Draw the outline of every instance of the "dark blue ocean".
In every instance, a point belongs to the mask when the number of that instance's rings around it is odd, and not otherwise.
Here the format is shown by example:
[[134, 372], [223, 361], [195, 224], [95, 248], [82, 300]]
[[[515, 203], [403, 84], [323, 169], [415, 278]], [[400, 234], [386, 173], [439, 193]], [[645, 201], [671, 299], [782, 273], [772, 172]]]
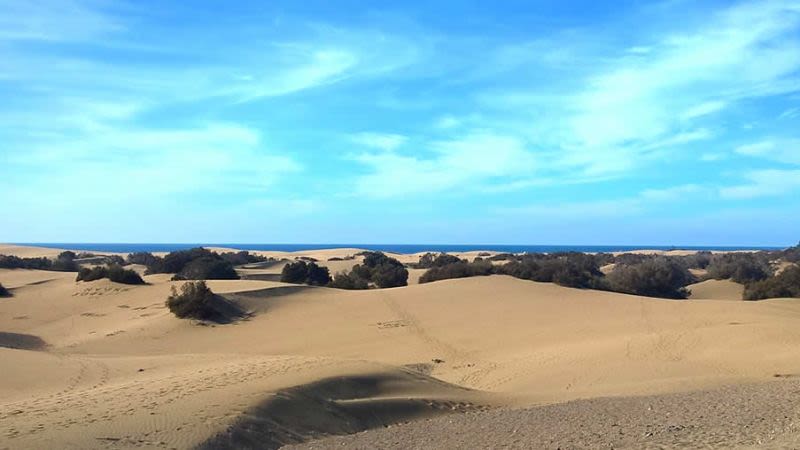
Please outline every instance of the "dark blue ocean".
[[166, 252], [204, 246], [209, 247], [222, 247], [245, 250], [280, 251], [299, 251], [341, 248], [355, 248], [404, 254], [423, 252], [441, 252], [492, 251], [514, 253], [547, 253], [568, 251], [587, 252], [622, 252], [642, 249], [711, 251], [756, 250], [767, 250], [780, 249], [776, 247], [697, 246], [668, 246], [646, 245], [625, 246], [617, 245], [499, 245], [485, 244], [467, 245], [449, 244], [445, 245], [435, 244], [272, 244], [186, 243], [180, 244], [158, 243], [19, 243], [19, 245], [27, 245], [87, 251], [130, 253], [135, 252]]

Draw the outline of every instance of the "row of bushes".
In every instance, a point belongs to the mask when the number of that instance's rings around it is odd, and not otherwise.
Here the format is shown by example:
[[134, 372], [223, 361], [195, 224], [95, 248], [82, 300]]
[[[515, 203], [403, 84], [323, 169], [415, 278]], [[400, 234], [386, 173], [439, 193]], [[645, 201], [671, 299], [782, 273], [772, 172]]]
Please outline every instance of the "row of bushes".
[[113, 282], [136, 285], [145, 283], [139, 274], [132, 270], [127, 269], [115, 264], [107, 266], [98, 266], [81, 268], [76, 278], [76, 281], [92, 281], [107, 278]]
[[694, 282], [694, 278], [684, 265], [674, 259], [666, 257], [644, 258], [639, 263], [618, 265], [607, 277], [599, 269], [600, 259], [593, 255], [578, 253], [530, 254], [517, 257], [502, 265], [493, 265], [490, 261], [477, 258], [471, 263], [459, 260], [442, 266], [433, 266], [420, 277], [420, 284], [444, 279], [501, 274], [523, 279], [541, 282], [551, 282], [568, 287], [605, 290], [645, 296], [669, 298], [686, 298], [689, 293], [685, 286]]
[[302, 260], [287, 264], [282, 270], [281, 281], [290, 283], [326, 286], [342, 289], [367, 289], [371, 286], [382, 288], [396, 287], [407, 285], [408, 275], [407, 269], [397, 260], [379, 252], [362, 252], [364, 259], [362, 264], [356, 264], [349, 273], [345, 272], [337, 273], [332, 280], [327, 268], [319, 266], [314, 262], [307, 262]]
[[32, 269], [71, 272], [78, 272], [79, 266], [74, 260], [76, 255], [72, 252], [62, 252], [56, 259], [51, 259], [43, 257], [29, 258], [22, 258], [12, 255], [0, 255], [0, 268], [11, 269]]

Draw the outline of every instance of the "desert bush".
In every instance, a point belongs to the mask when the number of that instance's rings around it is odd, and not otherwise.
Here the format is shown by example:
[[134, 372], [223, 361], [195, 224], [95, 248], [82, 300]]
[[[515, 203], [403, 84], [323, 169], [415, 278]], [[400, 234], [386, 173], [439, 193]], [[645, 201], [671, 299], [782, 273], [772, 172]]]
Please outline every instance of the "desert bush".
[[447, 279], [461, 278], [490, 275], [494, 272], [494, 267], [489, 261], [481, 260], [470, 263], [461, 260], [446, 265], [430, 267], [419, 279], [419, 283], [424, 283]]
[[78, 256], [73, 252], [68, 250], [60, 253], [57, 257], [57, 259], [70, 260], [74, 260]]
[[710, 262], [706, 268], [710, 277], [716, 279], [730, 279], [739, 283], [747, 284], [768, 278], [772, 273], [772, 269], [766, 259], [751, 253], [727, 253], [713, 255]]
[[80, 269], [76, 278], [76, 282], [83, 281], [93, 281], [108, 277], [107, 276], [107, 271], [106, 267], [100, 266], [96, 266], [92, 267], [85, 267]]
[[[366, 252], [364, 255], [364, 260], [362, 265], [356, 265], [352, 271], [365, 279], [370, 281], [380, 288], [398, 287], [407, 285], [408, 272], [404, 266], [397, 259], [391, 258], [380, 252]], [[360, 268], [357, 271], [356, 267]]]
[[341, 274], [349, 277], [340, 281], [342, 286], [348, 285], [351, 281], [360, 288], [364, 281], [369, 287], [369, 283], [373, 283], [376, 287], [385, 288], [403, 286], [407, 285], [408, 275], [408, 271], [398, 260], [391, 258], [380, 252], [362, 252], [358, 254], [364, 257], [363, 263], [354, 266], [349, 274]]
[[162, 258], [155, 256], [149, 252], [137, 252], [128, 254], [126, 259], [127, 263], [131, 264], [135, 264], [142, 265], [149, 267], [154, 267], [161, 264]]
[[213, 307], [214, 295], [212, 291], [208, 288], [204, 281], [197, 281], [183, 284], [180, 289], [180, 293], [173, 285], [170, 295], [166, 301], [166, 306], [173, 314], [179, 318], [187, 318], [203, 320], [211, 319], [217, 314]]
[[295, 258], [298, 260], [300, 260], [308, 262], [317, 262], [319, 261], [315, 258], [306, 256], [300, 256]]
[[207, 256], [203, 256], [190, 261], [172, 278], [175, 280], [196, 280], [219, 279], [239, 279], [239, 276], [233, 267], [230, 262], [223, 260], [225, 259]]
[[163, 258], [156, 258], [151, 255], [143, 254], [138, 257], [151, 261], [146, 273], [150, 274], [157, 273], [175, 273], [174, 280], [227, 279], [239, 279], [238, 275], [230, 262], [218, 254], [201, 247], [171, 252]]
[[653, 297], [683, 299], [688, 297], [689, 292], [685, 287], [695, 281], [685, 266], [673, 258], [661, 257], [656, 257], [645, 260], [639, 264], [629, 265], [618, 265], [607, 277], [608, 289], [618, 292]]
[[224, 252], [219, 254], [222, 259], [235, 266], [249, 264], [251, 264], [268, 261], [270, 259], [263, 256], [252, 254], [247, 251], [240, 251], [236, 252]]
[[117, 264], [112, 264], [108, 266], [107, 272], [107, 276], [110, 281], [120, 283], [134, 285], [141, 284], [145, 284], [144, 280], [141, 277], [135, 270], [125, 269], [121, 266]]
[[22, 258], [12, 255], [0, 255], [0, 268], [13, 269], [30, 269], [49, 270], [52, 264], [50, 259], [41, 257], [37, 258]]
[[684, 264], [687, 268], [696, 269], [706, 269], [711, 262], [713, 255], [710, 251], [701, 251], [694, 254], [684, 256], [680, 257]]
[[138, 284], [146, 284], [138, 273], [132, 270], [127, 269], [115, 264], [107, 266], [96, 266], [89, 268], [85, 267], [80, 269], [75, 281], [93, 281], [106, 278], [113, 282], [135, 285]]
[[118, 255], [109, 255], [104, 257], [104, 260], [105, 264], [110, 265], [114, 265], [123, 266], [127, 265], [127, 263], [125, 259]]
[[516, 260], [519, 258], [515, 255], [510, 253], [501, 253], [496, 255], [488, 257], [488, 260], [493, 261], [505, 261]]
[[635, 265], [640, 264], [645, 261], [651, 259], [656, 255], [633, 253], [623, 253], [615, 256], [612, 262], [618, 265]]
[[77, 272], [79, 269], [79, 265], [75, 261], [76, 254], [71, 251], [64, 251], [57, 256], [49, 265], [48, 270], [68, 272]]
[[0, 297], [10, 297], [11, 295], [11, 294], [0, 282]]
[[425, 253], [420, 259], [418, 263], [411, 265], [415, 268], [428, 269], [432, 267], [440, 267], [450, 264], [461, 262], [463, 261], [456, 256], [444, 253], [437, 254], [431, 253]]
[[800, 266], [792, 266], [787, 268], [777, 275], [747, 285], [745, 289], [743, 297], [747, 300], [756, 300], [770, 298], [793, 297], [797, 298], [800, 297]]
[[594, 255], [572, 252], [565, 253], [543, 254], [527, 254], [494, 269], [497, 273], [509, 275], [518, 278], [541, 282], [553, 282], [566, 287], [603, 289], [603, 275], [599, 268], [598, 262]]
[[328, 268], [317, 265], [315, 262], [308, 262], [302, 260], [291, 263], [287, 263], [282, 270], [281, 277], [282, 282], [298, 284], [306, 284], [320, 286], [325, 286], [331, 281]]
[[345, 258], [337, 257], [331, 257], [326, 260], [330, 262], [333, 261], [343, 261], [344, 259]]
[[789, 247], [781, 252], [780, 257], [789, 262], [800, 263], [800, 242], [798, 245], [793, 247]]
[[358, 290], [369, 289], [369, 282], [351, 273], [339, 272], [334, 277], [332, 281], [328, 285], [328, 287], [341, 289]]

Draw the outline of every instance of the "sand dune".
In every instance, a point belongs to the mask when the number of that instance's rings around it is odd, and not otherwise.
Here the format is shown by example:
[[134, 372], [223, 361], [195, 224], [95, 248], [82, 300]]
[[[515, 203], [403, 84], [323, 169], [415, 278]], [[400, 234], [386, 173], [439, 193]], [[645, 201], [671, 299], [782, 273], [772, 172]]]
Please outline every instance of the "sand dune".
[[730, 280], [708, 280], [690, 285], [687, 287], [691, 292], [690, 299], [701, 299], [722, 300], [741, 301], [745, 287], [741, 284]]
[[[0, 354], [4, 375], [0, 385], [0, 448], [193, 447], [239, 447], [260, 442], [266, 448], [342, 433], [349, 433], [454, 411], [474, 411], [489, 407], [527, 407], [587, 398], [660, 394], [771, 380], [777, 375], [799, 374], [800, 302], [791, 299], [748, 302], [673, 301], [574, 289], [498, 276], [452, 280], [385, 290], [349, 291], [285, 284], [270, 279], [210, 280], [209, 287], [248, 314], [230, 324], [203, 324], [174, 318], [163, 305], [172, 285], [169, 275], [148, 275], [144, 286], [125, 286], [105, 280], [75, 283], [73, 273], [0, 269], [0, 281], [13, 289], [14, 297], [0, 300]], [[729, 294], [717, 282], [694, 287], [709, 299]], [[243, 270], [244, 275], [268, 275], [278, 269], [276, 265]]]

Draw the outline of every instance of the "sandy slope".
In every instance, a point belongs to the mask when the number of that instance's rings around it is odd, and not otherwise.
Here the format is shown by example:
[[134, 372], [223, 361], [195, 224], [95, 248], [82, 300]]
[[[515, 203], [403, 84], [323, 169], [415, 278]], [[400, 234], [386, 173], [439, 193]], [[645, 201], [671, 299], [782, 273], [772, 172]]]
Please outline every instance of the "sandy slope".
[[[168, 275], [147, 276], [148, 286], [125, 286], [109, 282], [75, 283], [73, 273], [0, 270], [0, 282], [12, 288], [15, 297], [0, 300], [0, 383], [0, 448], [54, 448], [240, 446], [259, 443], [269, 447], [455, 411], [472, 411], [486, 407], [521, 407], [595, 397], [657, 394], [773, 379], [776, 374], [799, 374], [800, 302], [788, 299], [751, 302], [672, 301], [566, 288], [497, 276], [445, 281], [385, 290], [347, 291], [290, 285], [266, 279], [209, 282], [210, 287], [253, 314], [249, 319], [226, 325], [206, 326], [174, 318], [162, 305], [172, 285]], [[251, 275], [274, 273], [275, 267], [252, 269]]]
[[730, 280], [714, 280], [712, 279], [690, 285], [687, 287], [691, 292], [690, 299], [722, 300], [741, 301], [745, 287], [741, 284]]

